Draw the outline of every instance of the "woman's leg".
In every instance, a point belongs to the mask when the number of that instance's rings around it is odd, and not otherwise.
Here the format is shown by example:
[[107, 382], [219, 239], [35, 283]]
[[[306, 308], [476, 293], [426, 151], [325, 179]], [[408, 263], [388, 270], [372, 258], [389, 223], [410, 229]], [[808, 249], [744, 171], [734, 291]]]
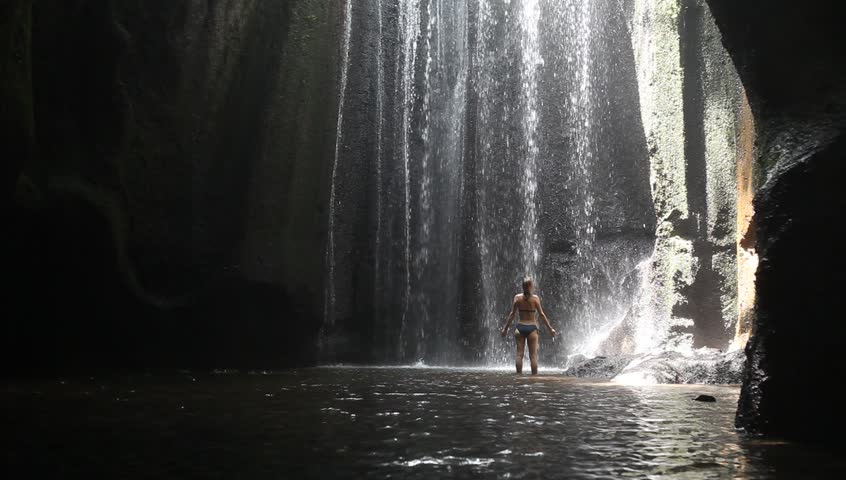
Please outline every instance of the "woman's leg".
[[516, 371], [518, 374], [522, 373], [522, 369], [523, 359], [525, 349], [526, 337], [520, 334], [516, 334], [515, 337], [517, 345], [516, 367]]
[[529, 351], [530, 355], [531, 369], [533, 375], [536, 375], [538, 372], [538, 355], [539, 335], [537, 329], [528, 336]]

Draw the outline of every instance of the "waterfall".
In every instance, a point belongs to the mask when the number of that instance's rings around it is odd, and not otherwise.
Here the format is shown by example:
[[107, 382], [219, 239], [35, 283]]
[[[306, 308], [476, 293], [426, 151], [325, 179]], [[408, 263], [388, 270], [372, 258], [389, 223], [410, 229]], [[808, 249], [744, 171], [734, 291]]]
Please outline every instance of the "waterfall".
[[383, 239], [383, 218], [384, 198], [383, 175], [383, 137], [385, 112], [384, 107], [385, 86], [384, 73], [383, 48], [382, 44], [384, 35], [382, 8], [377, 8], [377, 38], [378, 46], [376, 52], [376, 68], [377, 72], [376, 89], [376, 120], [377, 124], [376, 141], [377, 145], [376, 160], [376, 198], [375, 202], [376, 216], [374, 243], [374, 286], [374, 295], [373, 300], [375, 306], [384, 303], [385, 299], [382, 294], [385, 286], [383, 282], [380, 265]]
[[[577, 0], [569, 0], [564, 3], [563, 15], [568, 15], [572, 21], [562, 23], [567, 43], [566, 64], [573, 72], [570, 81], [570, 96], [567, 106], [572, 147], [571, 157], [573, 166], [570, 182], [580, 202], [570, 205], [570, 215], [573, 220], [573, 230], [577, 232], [575, 246], [577, 257], [582, 264], [572, 290], [575, 294], [564, 298], [577, 306], [574, 310], [577, 320], [571, 329], [585, 342], [594, 338], [599, 330], [608, 324], [601, 314], [602, 301], [596, 294], [594, 282], [599, 265], [595, 248], [597, 215], [593, 190], [594, 163], [596, 151], [594, 125], [593, 96], [598, 94], [594, 84], [594, 60], [597, 55], [591, 42], [593, 29], [592, 10], [594, 6], [590, 3]], [[585, 351], [583, 342], [576, 350]]]
[[327, 233], [328, 237], [326, 253], [327, 284], [324, 302], [324, 321], [321, 338], [322, 348], [326, 349], [331, 348], [326, 337], [335, 324], [335, 306], [336, 298], [335, 271], [336, 267], [335, 248], [335, 217], [337, 176], [340, 151], [343, 140], [344, 112], [349, 66], [350, 42], [352, 30], [352, 0], [346, 0], [345, 5], [342, 43], [341, 70], [335, 143], [331, 174]]
[[[478, 141], [476, 148], [478, 163], [476, 175], [481, 180], [477, 200], [477, 238], [482, 267], [483, 328], [487, 332], [484, 359], [487, 363], [503, 363], [513, 354], [510, 335], [504, 343], [499, 337], [499, 328], [510, 308], [510, 299], [517, 290], [523, 275], [538, 276], [537, 267], [540, 251], [537, 229], [537, 188], [540, 119], [538, 109], [538, 69], [544, 64], [539, 42], [540, 8], [538, 1], [521, 2], [480, 2], [479, 8], [476, 86], [479, 90]], [[505, 225], [519, 225], [519, 232], [510, 232]]]
[[[344, 343], [361, 358], [394, 363], [461, 364], [510, 364], [514, 349], [512, 337], [500, 338], [499, 332], [524, 275], [534, 276], [547, 313], [564, 338], [555, 344], [543, 339], [542, 355], [546, 360], [560, 359], [615, 322], [630, 305], [639, 275], [635, 269], [653, 245], [645, 231], [654, 228], [644, 141], [638, 122], [633, 58], [618, 2], [474, 0], [466, 3], [443, 0], [368, 1], [345, 4], [338, 128], [332, 174], [327, 255], [326, 322], [332, 345]], [[355, 179], [349, 167], [338, 175], [339, 163], [348, 156], [374, 174]], [[344, 309], [343, 327], [335, 325], [341, 286], [351, 307]], [[345, 231], [344, 265], [339, 264], [338, 229]], [[342, 214], [336, 191], [348, 192]], [[354, 213], [360, 211], [374, 212], [366, 224]], [[597, 42], [597, 31], [609, 37]]]
[[417, 43], [420, 24], [419, 8], [416, 1], [410, 0], [401, 0], [400, 5], [401, 27], [400, 31], [403, 48], [402, 55], [402, 64], [401, 109], [402, 115], [401, 146], [403, 165], [403, 181], [404, 188], [403, 207], [404, 217], [403, 221], [404, 247], [403, 263], [405, 276], [403, 303], [399, 336], [399, 358], [405, 358], [408, 354], [408, 339], [409, 306], [411, 295], [411, 182], [410, 174], [411, 146], [410, 138], [412, 126], [411, 122], [414, 97], [414, 75], [417, 53]]
[[538, 102], [538, 86], [537, 71], [543, 62], [539, 47], [540, 8], [537, 0], [523, 2], [523, 7], [520, 13], [522, 54], [522, 63], [521, 67], [523, 112], [522, 117], [524, 148], [525, 153], [522, 157], [523, 167], [523, 175], [519, 182], [525, 212], [522, 219], [521, 238], [521, 257], [527, 275], [536, 276], [539, 253], [537, 226], [537, 206], [536, 202], [537, 184], [537, 158], [539, 150], [537, 138], [539, 121]]

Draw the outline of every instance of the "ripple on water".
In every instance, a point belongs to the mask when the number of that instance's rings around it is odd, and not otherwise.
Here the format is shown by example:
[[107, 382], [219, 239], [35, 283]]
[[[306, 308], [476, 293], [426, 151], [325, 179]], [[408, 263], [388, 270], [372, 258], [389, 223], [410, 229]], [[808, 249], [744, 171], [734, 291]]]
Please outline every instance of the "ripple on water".
[[[4, 392], [14, 409], [4, 409], [8, 434], [19, 439], [6, 455], [17, 465], [39, 471], [40, 455], [28, 455], [25, 445], [46, 444], [58, 446], [50, 460], [72, 472], [89, 452], [100, 452], [101, 462], [85, 465], [103, 478], [119, 477], [127, 465], [142, 465], [151, 478], [170, 470], [196, 474], [196, 466], [235, 477], [267, 478], [301, 470], [308, 477], [401, 477], [410, 478], [493, 476], [501, 477], [610, 478], [837, 478], [845, 465], [841, 459], [787, 444], [748, 439], [733, 428], [737, 387], [632, 387], [580, 381], [552, 375], [541, 381], [529, 381], [505, 372], [476, 370], [320, 368], [266, 375], [218, 375], [191, 381], [151, 377], [133, 383], [103, 382], [112, 393], [133, 390], [131, 402], [114, 402], [114, 395], [82, 395], [91, 382], [7, 387]], [[691, 400], [699, 392], [715, 396], [718, 402], [704, 406]], [[271, 400], [256, 393], [275, 392]], [[64, 441], [73, 433], [73, 445]]]
[[438, 458], [427, 456], [406, 461], [395, 461], [384, 465], [389, 466], [414, 467], [422, 465], [434, 465], [438, 466], [445, 465], [468, 466], [481, 466], [486, 467], [494, 463], [496, 459], [486, 458], [460, 457], [448, 456]]

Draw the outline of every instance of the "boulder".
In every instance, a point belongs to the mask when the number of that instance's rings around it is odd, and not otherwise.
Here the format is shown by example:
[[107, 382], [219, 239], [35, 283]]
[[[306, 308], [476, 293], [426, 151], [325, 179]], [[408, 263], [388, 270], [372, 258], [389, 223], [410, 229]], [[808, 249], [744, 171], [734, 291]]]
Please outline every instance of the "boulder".
[[570, 364], [565, 371], [565, 375], [583, 378], [593, 378], [610, 379], [616, 376], [633, 360], [634, 356], [626, 355], [596, 356], [598, 357], [589, 358], [579, 355], [570, 359]]
[[632, 384], [740, 384], [745, 359], [742, 351], [736, 351], [727, 353], [714, 349], [703, 348], [690, 352], [683, 353], [671, 351], [643, 355], [636, 358], [631, 362], [612, 380], [617, 383]]

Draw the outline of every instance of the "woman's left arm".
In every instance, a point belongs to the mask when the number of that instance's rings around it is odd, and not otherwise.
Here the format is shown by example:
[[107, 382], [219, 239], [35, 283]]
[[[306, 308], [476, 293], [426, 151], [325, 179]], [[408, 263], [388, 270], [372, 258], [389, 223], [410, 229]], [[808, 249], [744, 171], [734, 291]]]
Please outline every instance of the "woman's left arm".
[[537, 303], [537, 307], [539, 314], [543, 320], [551, 336], [554, 337], [558, 334], [552, 327], [541, 305], [540, 298], [539, 296], [536, 296]]

